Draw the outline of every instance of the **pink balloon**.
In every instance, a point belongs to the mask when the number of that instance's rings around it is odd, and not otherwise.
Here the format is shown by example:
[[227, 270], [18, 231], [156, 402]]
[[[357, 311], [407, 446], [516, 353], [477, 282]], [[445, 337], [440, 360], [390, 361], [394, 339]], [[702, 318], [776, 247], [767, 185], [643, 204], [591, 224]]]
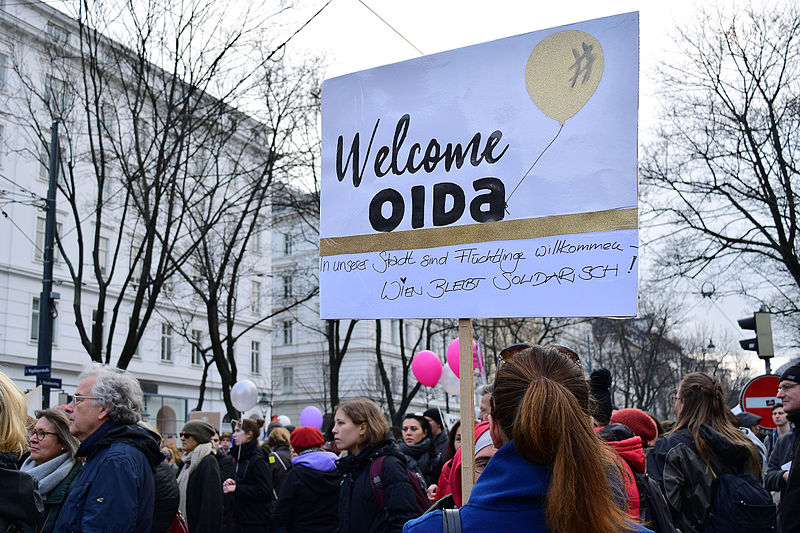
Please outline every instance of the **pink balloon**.
[[422, 384], [428, 387], [432, 387], [436, 385], [441, 377], [442, 371], [441, 363], [437, 355], [431, 351], [425, 350], [417, 353], [412, 360], [412, 372], [418, 381]]
[[[446, 359], [448, 364], [455, 375], [460, 378], [459, 361], [459, 340], [457, 339], [451, 342], [447, 349]], [[473, 363], [473, 369], [478, 368], [478, 356], [479, 352], [477, 344], [473, 339], [472, 343]]]

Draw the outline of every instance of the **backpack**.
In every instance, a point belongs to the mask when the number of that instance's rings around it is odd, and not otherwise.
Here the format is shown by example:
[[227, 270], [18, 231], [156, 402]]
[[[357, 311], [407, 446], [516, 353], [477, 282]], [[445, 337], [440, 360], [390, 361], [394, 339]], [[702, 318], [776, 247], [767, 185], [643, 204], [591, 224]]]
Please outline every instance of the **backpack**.
[[669, 507], [658, 483], [649, 476], [646, 472], [640, 473], [632, 469], [640, 499], [640, 522], [647, 527], [657, 533], [676, 533], [676, 529], [674, 525]]
[[776, 507], [768, 491], [750, 475], [743, 473], [724, 473], [716, 479], [712, 488], [712, 499], [710, 511], [705, 521], [703, 531], [707, 533], [762, 533], [773, 532], [777, 530], [777, 516]]
[[[379, 507], [385, 510], [386, 502], [385, 487], [381, 476], [383, 464], [386, 456], [382, 455], [371, 461], [369, 469], [370, 485]], [[418, 510], [421, 516], [428, 508], [429, 502], [424, 487], [424, 482], [419, 475], [406, 468], [406, 474], [413, 490]]]

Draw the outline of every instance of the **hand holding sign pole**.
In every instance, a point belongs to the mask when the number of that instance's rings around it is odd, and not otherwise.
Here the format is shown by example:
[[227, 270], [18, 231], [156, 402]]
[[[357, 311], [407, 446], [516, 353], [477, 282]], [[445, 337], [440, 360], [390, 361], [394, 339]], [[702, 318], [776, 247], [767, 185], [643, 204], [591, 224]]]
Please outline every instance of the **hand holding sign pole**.
[[537, 44], [530, 55], [525, 68], [525, 78], [527, 90], [537, 107], [546, 115], [559, 122], [560, 126], [556, 134], [540, 154], [506, 199], [506, 212], [508, 201], [562, 131], [565, 121], [575, 115], [588, 101], [594, 93], [601, 79], [604, 65], [604, 57], [602, 47], [595, 37], [585, 32], [576, 30], [567, 30], [552, 34]]

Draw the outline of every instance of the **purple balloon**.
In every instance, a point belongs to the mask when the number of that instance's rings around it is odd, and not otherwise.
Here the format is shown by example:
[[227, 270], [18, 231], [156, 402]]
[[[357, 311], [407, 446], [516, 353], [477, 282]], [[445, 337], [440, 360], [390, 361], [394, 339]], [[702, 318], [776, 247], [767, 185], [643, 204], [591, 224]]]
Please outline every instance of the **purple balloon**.
[[300, 425], [314, 427], [321, 430], [323, 422], [323, 416], [320, 410], [313, 406], [308, 406], [301, 411], [300, 421]]

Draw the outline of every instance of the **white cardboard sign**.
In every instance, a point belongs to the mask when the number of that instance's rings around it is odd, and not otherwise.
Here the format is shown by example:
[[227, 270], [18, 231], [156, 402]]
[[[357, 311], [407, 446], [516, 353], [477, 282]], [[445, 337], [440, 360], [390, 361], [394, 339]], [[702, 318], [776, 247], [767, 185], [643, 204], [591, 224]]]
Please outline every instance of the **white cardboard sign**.
[[525, 317], [542, 316], [634, 316], [636, 312], [638, 250], [637, 185], [638, 13], [629, 13], [498, 40], [326, 80], [323, 84], [322, 112], [323, 128], [319, 278], [321, 318]]

